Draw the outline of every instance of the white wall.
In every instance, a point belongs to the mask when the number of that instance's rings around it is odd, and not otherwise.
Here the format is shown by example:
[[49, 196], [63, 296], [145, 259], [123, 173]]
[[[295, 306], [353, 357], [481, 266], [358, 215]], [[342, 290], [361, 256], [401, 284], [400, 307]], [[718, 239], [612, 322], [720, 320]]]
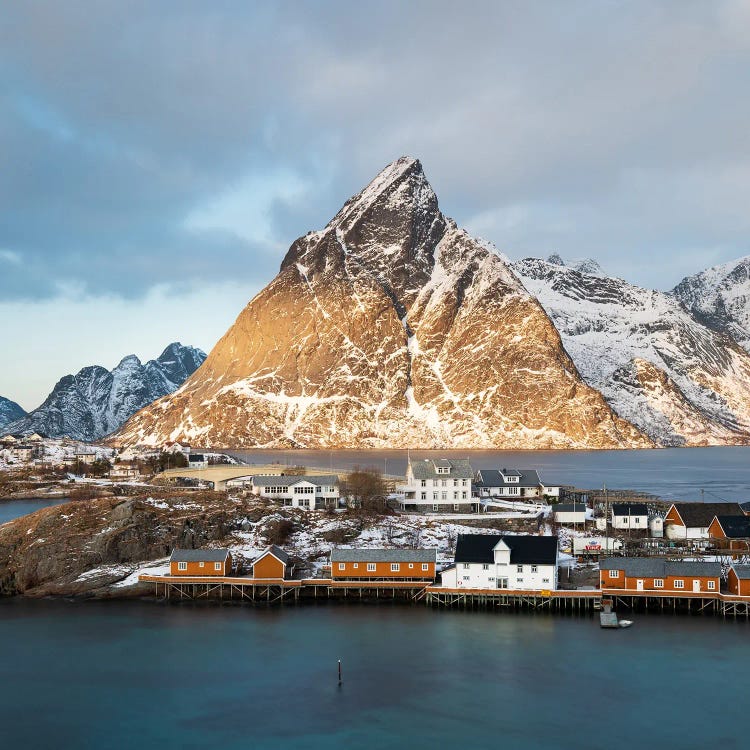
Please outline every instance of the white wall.
[[463, 564], [458, 562], [455, 568], [445, 572], [442, 576], [442, 586], [457, 588], [469, 588], [494, 589], [498, 588], [498, 579], [507, 578], [507, 589], [512, 590], [532, 590], [553, 589], [557, 588], [557, 565], [538, 565], [536, 572], [532, 572], [532, 567], [529, 563], [522, 566], [524, 572], [518, 573], [516, 564], [487, 564], [486, 570], [483, 564], [475, 563]]
[[612, 519], [612, 527], [618, 529], [637, 529], [648, 530], [648, 515], [636, 516], [613, 516]]
[[554, 511], [554, 520], [559, 523], [567, 523], [584, 524], [586, 520], [586, 515], [585, 511], [579, 512], [560, 512]]

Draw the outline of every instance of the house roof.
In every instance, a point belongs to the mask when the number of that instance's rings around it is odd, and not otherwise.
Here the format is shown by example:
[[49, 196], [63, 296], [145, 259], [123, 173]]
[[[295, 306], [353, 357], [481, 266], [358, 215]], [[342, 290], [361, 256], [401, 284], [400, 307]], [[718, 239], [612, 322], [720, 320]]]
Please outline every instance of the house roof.
[[289, 555], [283, 550], [278, 546], [274, 544], [266, 548], [255, 560], [253, 564], [257, 562], [262, 558], [268, 554], [272, 555], [282, 562], [284, 565], [288, 564], [289, 559]]
[[558, 537], [552, 536], [483, 534], [458, 534], [455, 557], [455, 563], [494, 563], [494, 548], [502, 539], [511, 551], [510, 564], [519, 564], [532, 563], [554, 565], [557, 560]]
[[750, 579], [750, 564], [735, 564], [731, 566], [731, 567], [739, 579]]
[[648, 506], [644, 503], [618, 503], [612, 505], [612, 514], [615, 516], [648, 516]]
[[253, 484], [260, 487], [275, 486], [281, 486], [288, 487], [303, 481], [316, 485], [337, 485], [339, 480], [337, 475], [255, 475], [253, 478]]
[[373, 548], [368, 549], [334, 548], [331, 551], [331, 562], [405, 562], [436, 563], [437, 549], [395, 549]]
[[[468, 459], [426, 459], [410, 462], [412, 473], [415, 479], [458, 478], [473, 479], [474, 473]], [[437, 466], [450, 468], [449, 474], [437, 474]]]
[[[541, 485], [541, 481], [536, 470], [522, 469], [524, 470], [508, 470], [480, 469], [477, 473], [475, 482], [478, 487], [503, 487], [508, 485], [516, 487], [535, 487]], [[519, 476], [519, 481], [510, 483], [506, 481], [505, 476], [512, 476]]]
[[750, 516], [723, 516], [715, 516], [718, 521], [724, 533], [727, 538], [750, 538]]
[[194, 462], [201, 462], [205, 460], [205, 456], [202, 454], [190, 454], [188, 457], [188, 461], [189, 463]]
[[228, 549], [174, 549], [170, 558], [170, 562], [224, 562], [230, 553]]
[[696, 576], [721, 577], [721, 563], [713, 562], [689, 561], [672, 561], [659, 558], [634, 558], [609, 558], [599, 561], [600, 570], [623, 570], [628, 577], [640, 576], [644, 577], [665, 578], [671, 576]]
[[681, 502], [675, 503], [671, 506], [677, 510], [686, 527], [693, 528], [707, 528], [715, 516], [743, 515], [742, 509], [738, 503], [734, 502], [722, 503]]
[[585, 512], [587, 509], [587, 505], [580, 503], [564, 503], [558, 504], [553, 506], [554, 513], [577, 512]]

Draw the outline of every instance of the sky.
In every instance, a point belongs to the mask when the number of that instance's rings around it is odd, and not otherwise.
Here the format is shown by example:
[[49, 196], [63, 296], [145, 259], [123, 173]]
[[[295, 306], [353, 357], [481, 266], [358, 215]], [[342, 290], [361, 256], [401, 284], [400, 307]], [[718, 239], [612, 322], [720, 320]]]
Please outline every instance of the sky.
[[556, 253], [567, 259], [594, 257], [608, 273], [645, 286], [668, 290], [686, 275], [750, 253], [750, 0], [511, 2], [261, 2], [26, 2], [5, 4], [0, 14], [0, 321], [0, 394], [30, 409], [40, 404], [59, 377], [93, 363], [111, 368], [129, 353], [152, 359], [174, 339], [209, 350], [254, 295], [273, 278], [292, 240], [327, 223], [347, 198], [361, 189], [383, 166], [404, 154], [419, 158], [446, 214], [514, 259]]

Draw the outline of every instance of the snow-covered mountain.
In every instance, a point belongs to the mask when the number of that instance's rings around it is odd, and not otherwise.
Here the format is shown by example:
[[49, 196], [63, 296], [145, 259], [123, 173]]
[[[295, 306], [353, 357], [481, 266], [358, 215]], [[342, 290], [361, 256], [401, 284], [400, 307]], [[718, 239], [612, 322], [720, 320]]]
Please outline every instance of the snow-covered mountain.
[[68, 437], [86, 441], [97, 440], [117, 429], [138, 410], [157, 399], [176, 390], [205, 361], [206, 355], [202, 350], [172, 342], [159, 357], [144, 364], [134, 355], [126, 356], [112, 371], [100, 366], [85, 367], [75, 375], [67, 375], [60, 379], [42, 405], [8, 427], [9, 431], [21, 433], [39, 432], [50, 437]]
[[4, 397], [0, 396], [0, 430], [2, 430], [8, 425], [26, 415], [25, 410], [18, 404]]
[[686, 277], [670, 293], [679, 300], [700, 320], [710, 327], [726, 333], [733, 338], [745, 349], [750, 352], [750, 255], [736, 260], [713, 267], [693, 276]]
[[379, 447], [483, 447], [528, 448], [641, 447], [652, 443], [628, 422], [616, 416], [599, 393], [583, 382], [546, 313], [512, 273], [507, 260], [485, 243], [474, 239], [439, 211], [437, 199], [418, 161], [405, 156], [384, 169], [364, 190], [350, 199], [323, 230], [307, 234], [292, 244], [275, 279], [252, 300], [210, 354], [202, 368], [175, 393], [138, 412], [113, 438], [122, 444], [156, 444], [169, 438], [216, 446]]
[[582, 273], [554, 257], [553, 262], [527, 258], [512, 265], [525, 286], [541, 303], [556, 325], [566, 348], [586, 382], [600, 391], [618, 414], [634, 424], [661, 445], [700, 445], [750, 442], [750, 355], [729, 337], [702, 324], [671, 295], [634, 286], [620, 279]]

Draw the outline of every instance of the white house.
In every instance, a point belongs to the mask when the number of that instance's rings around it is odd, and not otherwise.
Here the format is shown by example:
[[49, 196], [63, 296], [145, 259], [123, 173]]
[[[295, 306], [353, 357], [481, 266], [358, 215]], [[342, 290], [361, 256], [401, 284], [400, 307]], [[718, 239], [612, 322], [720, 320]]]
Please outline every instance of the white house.
[[560, 497], [561, 485], [545, 485], [540, 478], [537, 470], [527, 469], [510, 469], [504, 468], [500, 470], [490, 469], [481, 469], [477, 471], [474, 480], [474, 489], [477, 496], [481, 498], [488, 498], [492, 497], [513, 499], [526, 498], [539, 498], [545, 496]]
[[173, 441], [167, 441], [162, 447], [163, 452], [172, 453], [172, 454], [181, 453], [187, 456], [191, 450], [191, 446], [185, 443], [185, 444], [179, 442]]
[[615, 529], [631, 529], [648, 531], [648, 506], [644, 503], [618, 503], [613, 505], [611, 509], [612, 517], [612, 527]]
[[554, 536], [479, 534], [460, 534], [457, 540], [454, 566], [444, 570], [441, 576], [441, 585], [450, 588], [495, 589], [516, 590], [551, 590], [557, 588], [558, 574], [558, 538]]
[[584, 503], [562, 503], [554, 506], [553, 513], [554, 521], [561, 524], [577, 524], [584, 525], [586, 521], [588, 508]]
[[265, 498], [274, 500], [285, 506], [297, 507], [312, 510], [328, 507], [337, 507], [340, 494], [338, 475], [319, 475], [315, 476], [293, 475], [257, 475], [252, 477], [251, 488], [253, 493]]
[[426, 459], [414, 461], [409, 460], [407, 467], [406, 484], [396, 489], [405, 495], [401, 505], [402, 509], [426, 512], [473, 512], [478, 510], [478, 503], [472, 500], [472, 487], [473, 469], [467, 459]]
[[208, 467], [208, 461], [207, 457], [203, 454], [195, 454], [191, 453], [187, 455], [188, 463], [188, 467], [192, 469], [204, 469]]

